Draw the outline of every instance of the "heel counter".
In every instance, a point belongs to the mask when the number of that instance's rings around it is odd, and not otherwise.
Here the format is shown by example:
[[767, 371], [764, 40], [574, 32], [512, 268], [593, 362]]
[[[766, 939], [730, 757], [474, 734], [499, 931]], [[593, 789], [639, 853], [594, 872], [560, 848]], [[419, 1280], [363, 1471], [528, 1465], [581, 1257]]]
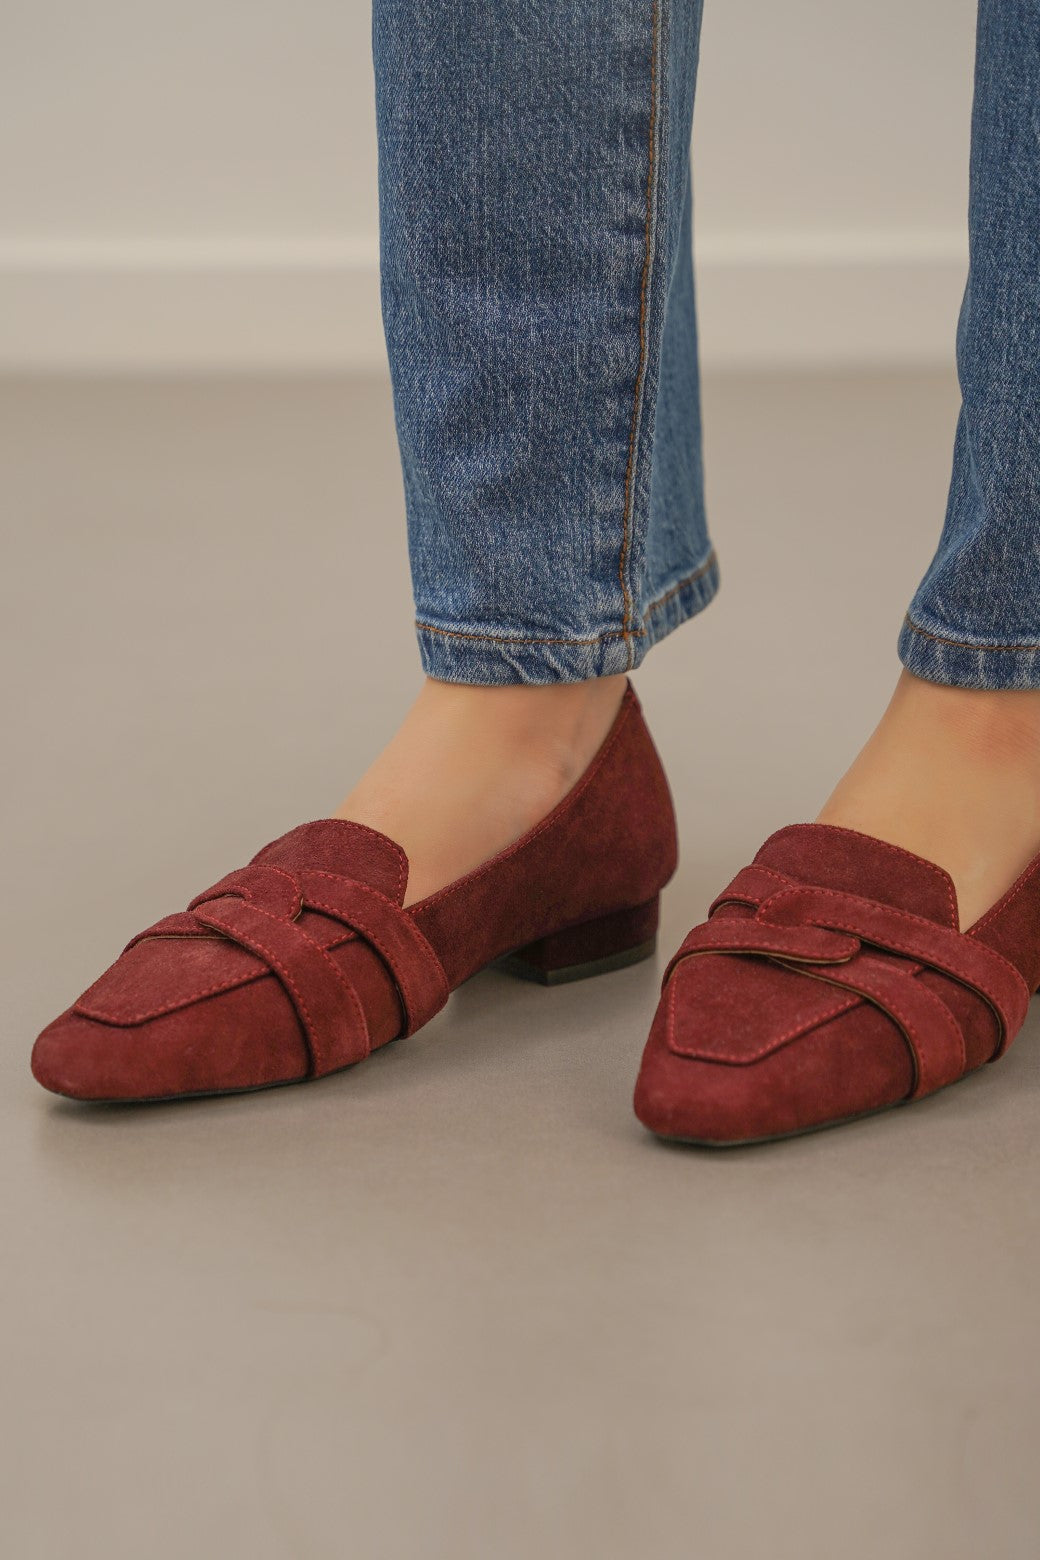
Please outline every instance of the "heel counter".
[[642, 826], [639, 831], [641, 847], [656, 874], [651, 891], [658, 892], [675, 874], [679, 857], [678, 828], [673, 796], [661, 756], [650, 732], [642, 706], [630, 684], [629, 689], [632, 698], [630, 771], [634, 810], [638, 813]]

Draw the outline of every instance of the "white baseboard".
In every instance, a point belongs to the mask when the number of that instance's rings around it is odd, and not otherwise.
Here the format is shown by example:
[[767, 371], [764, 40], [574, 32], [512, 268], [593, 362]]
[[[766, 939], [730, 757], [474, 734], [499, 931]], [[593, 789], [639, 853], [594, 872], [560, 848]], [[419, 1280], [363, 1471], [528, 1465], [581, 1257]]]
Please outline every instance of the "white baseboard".
[[[0, 371], [38, 373], [385, 372], [375, 242], [232, 244], [0, 244]], [[707, 366], [759, 368], [931, 366], [952, 364], [955, 325], [966, 273], [964, 241], [954, 235], [846, 234], [707, 239], [697, 247], [697, 266], [702, 360]]]

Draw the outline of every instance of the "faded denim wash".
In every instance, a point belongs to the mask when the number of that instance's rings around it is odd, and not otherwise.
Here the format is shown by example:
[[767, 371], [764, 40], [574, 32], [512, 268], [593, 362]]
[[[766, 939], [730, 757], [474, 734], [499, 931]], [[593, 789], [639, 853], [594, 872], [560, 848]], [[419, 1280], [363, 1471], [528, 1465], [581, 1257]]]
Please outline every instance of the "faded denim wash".
[[957, 328], [957, 362], [962, 395], [947, 512], [938, 551], [912, 601], [899, 642], [900, 657], [912, 672], [933, 681], [981, 689], [1040, 687], [1040, 4], [1035, 0], [979, 0], [969, 192], [969, 275]]
[[[373, 0], [379, 146], [382, 302], [403, 471], [419, 644], [425, 671], [444, 680], [484, 684], [575, 680], [633, 669], [653, 644], [711, 601], [719, 580], [705, 515], [691, 220], [690, 139], [703, 0]], [[970, 272], [956, 340], [963, 397], [947, 517], [938, 552], [913, 602], [899, 642], [902, 661], [924, 678], [976, 687], [1040, 686], [1040, 443], [1040, 9], [1034, 0], [980, 0], [971, 163]]]

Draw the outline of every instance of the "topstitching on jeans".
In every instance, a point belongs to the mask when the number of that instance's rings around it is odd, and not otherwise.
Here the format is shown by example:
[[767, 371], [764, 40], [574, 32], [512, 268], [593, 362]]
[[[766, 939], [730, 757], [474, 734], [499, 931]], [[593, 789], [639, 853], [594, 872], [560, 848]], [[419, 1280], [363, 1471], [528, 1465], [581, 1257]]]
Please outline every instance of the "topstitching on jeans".
[[999, 652], [1008, 653], [1040, 652], [1040, 642], [1029, 644], [986, 644], [964, 641], [935, 634], [920, 627], [906, 614], [905, 619], [906, 626], [914, 633], [935, 643], [956, 648], [963, 648], [984, 653]]
[[[486, 642], [522, 645], [554, 645], [589, 646], [620, 637], [629, 638], [646, 637], [648, 629], [631, 627], [625, 630], [609, 630], [595, 636], [582, 638], [558, 637], [522, 637], [444, 628], [416, 619], [415, 627], [419, 630], [447, 637]], [[701, 578], [716, 565], [716, 556], [713, 548], [707, 559], [693, 571], [648, 605], [642, 615], [643, 622], [683, 589]]]
[[[660, 35], [660, 0], [653, 0], [649, 123], [648, 132], [648, 164], [644, 234], [644, 254], [640, 286], [639, 315], [639, 357], [630, 430], [624, 489], [621, 548], [619, 558], [619, 576], [623, 598], [623, 617], [622, 634], [625, 639], [646, 632], [632, 628], [632, 597], [627, 576], [631, 540], [637, 448], [644, 396], [648, 350], [647, 327], [647, 300], [653, 265], [656, 210], [657, 141], [658, 133], [658, 59]], [[633, 659], [629, 645], [629, 665]]]

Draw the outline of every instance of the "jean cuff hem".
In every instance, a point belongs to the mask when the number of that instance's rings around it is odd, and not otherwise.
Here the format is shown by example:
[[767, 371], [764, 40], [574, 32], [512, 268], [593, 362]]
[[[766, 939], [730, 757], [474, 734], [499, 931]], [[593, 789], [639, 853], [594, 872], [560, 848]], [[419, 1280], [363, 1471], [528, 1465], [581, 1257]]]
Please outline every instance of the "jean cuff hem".
[[651, 647], [661, 641], [683, 623], [703, 610], [713, 599], [719, 588], [720, 576], [717, 558], [713, 548], [700, 565], [673, 585], [665, 589], [652, 600], [643, 617], [644, 636], [640, 642], [640, 650], [635, 665], [641, 661]]
[[637, 631], [613, 629], [588, 638], [573, 638], [562, 635], [529, 638], [487, 628], [449, 627], [422, 621], [415, 624], [423, 669], [428, 676], [443, 681], [476, 685], [545, 684], [582, 681], [631, 671], [641, 663], [649, 649], [708, 604], [719, 586], [718, 566], [713, 552], [702, 565], [657, 597], [646, 610]]
[[975, 644], [923, 626], [908, 615], [904, 620], [898, 643], [898, 653], [903, 666], [913, 674], [925, 680], [950, 686], [993, 691], [1040, 688], [1040, 646]]

